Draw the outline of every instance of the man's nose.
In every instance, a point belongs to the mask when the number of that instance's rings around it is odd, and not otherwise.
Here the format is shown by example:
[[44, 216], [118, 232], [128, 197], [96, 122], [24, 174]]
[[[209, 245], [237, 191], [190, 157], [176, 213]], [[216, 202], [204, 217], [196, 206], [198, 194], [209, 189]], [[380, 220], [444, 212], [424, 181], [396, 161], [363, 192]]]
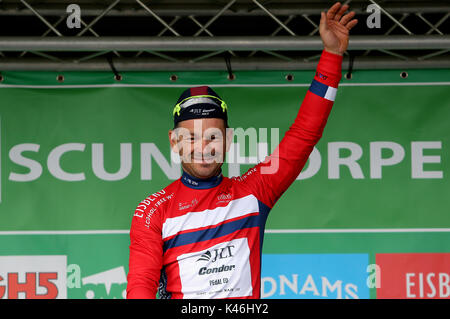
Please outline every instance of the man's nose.
[[194, 143], [194, 151], [196, 154], [200, 154], [210, 156], [215, 154], [215, 147], [211, 140], [205, 138], [200, 140], [196, 142], [198, 143]]
[[204, 151], [208, 149], [208, 147], [209, 143], [211, 142], [204, 138], [203, 138], [196, 140], [194, 144], [194, 151], [197, 153], [204, 153]]

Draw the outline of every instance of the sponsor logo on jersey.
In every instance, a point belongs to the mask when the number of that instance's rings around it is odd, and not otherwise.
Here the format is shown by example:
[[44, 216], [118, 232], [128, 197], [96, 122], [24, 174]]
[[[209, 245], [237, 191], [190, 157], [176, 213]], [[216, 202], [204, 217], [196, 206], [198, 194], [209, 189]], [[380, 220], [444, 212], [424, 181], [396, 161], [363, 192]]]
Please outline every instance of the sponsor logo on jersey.
[[321, 73], [316, 71], [316, 76], [321, 79], [324, 80], [325, 80], [329, 77]]
[[197, 273], [200, 275], [205, 275], [213, 273], [217, 273], [230, 271], [235, 269], [235, 265], [223, 265], [219, 267], [214, 267], [210, 268], [204, 267], [200, 268], [199, 272]]
[[208, 261], [213, 263], [220, 259], [225, 259], [233, 257], [233, 249], [236, 247], [233, 245], [228, 245], [225, 247], [217, 248], [210, 250], [208, 250], [204, 253], [201, 256], [197, 261]]
[[251, 273], [249, 259], [250, 252], [248, 246], [248, 242], [246, 238], [239, 238], [210, 247], [206, 250], [184, 254], [178, 257], [180, 276], [184, 298], [218, 298], [250, 296], [252, 294]]
[[[234, 256], [232, 252], [235, 247], [234, 245], [228, 245], [228, 246], [220, 248], [213, 249], [212, 252], [208, 250], [204, 253], [201, 256], [197, 261], [198, 262], [205, 261], [210, 263], [214, 263], [218, 260], [228, 259]], [[230, 265], [224, 264], [219, 267], [213, 267], [209, 268], [204, 266], [200, 268], [198, 274], [201, 275], [231, 271], [235, 269], [235, 265]]]
[[198, 200], [195, 198], [189, 202], [181, 202], [178, 204], [178, 208], [179, 210], [183, 210], [187, 209], [192, 208], [198, 204]]
[[218, 201], [217, 204], [220, 203], [226, 203], [230, 202], [232, 198], [231, 194], [227, 193], [222, 193], [218, 195], [217, 198]]

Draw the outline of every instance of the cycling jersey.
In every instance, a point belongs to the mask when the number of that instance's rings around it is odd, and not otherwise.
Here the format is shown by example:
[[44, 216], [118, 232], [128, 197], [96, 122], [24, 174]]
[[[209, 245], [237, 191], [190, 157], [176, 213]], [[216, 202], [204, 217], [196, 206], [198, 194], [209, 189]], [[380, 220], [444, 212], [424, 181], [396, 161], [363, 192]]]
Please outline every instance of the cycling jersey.
[[262, 162], [250, 169], [242, 176], [230, 178], [221, 175], [206, 179], [198, 179], [184, 172], [181, 177], [159, 192], [149, 196], [139, 204], [132, 219], [130, 234], [130, 250], [127, 298], [155, 298], [158, 289], [160, 298], [260, 298], [261, 256], [265, 223], [271, 209], [280, 197], [299, 175], [314, 147], [321, 137], [333, 104], [341, 74], [342, 56], [323, 51], [312, 84], [307, 92], [293, 125], [288, 130], [275, 151]]

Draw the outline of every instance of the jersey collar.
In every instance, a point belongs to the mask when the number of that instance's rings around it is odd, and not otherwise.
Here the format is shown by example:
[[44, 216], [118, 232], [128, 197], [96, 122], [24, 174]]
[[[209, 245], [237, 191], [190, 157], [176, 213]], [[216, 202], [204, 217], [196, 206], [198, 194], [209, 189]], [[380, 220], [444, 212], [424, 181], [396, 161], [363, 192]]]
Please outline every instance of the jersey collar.
[[212, 188], [220, 184], [223, 178], [223, 176], [221, 172], [216, 176], [211, 177], [206, 179], [203, 179], [192, 176], [189, 174], [183, 171], [183, 173], [181, 177], [181, 182], [186, 186], [190, 188], [197, 189], [207, 189]]

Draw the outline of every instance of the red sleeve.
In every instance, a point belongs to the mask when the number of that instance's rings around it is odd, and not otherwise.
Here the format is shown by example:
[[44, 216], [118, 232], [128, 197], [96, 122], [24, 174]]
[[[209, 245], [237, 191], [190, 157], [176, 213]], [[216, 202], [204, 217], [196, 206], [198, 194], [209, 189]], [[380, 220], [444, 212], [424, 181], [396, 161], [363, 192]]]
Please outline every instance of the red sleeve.
[[[160, 277], [163, 259], [163, 244], [161, 232], [161, 219], [160, 212], [154, 208], [146, 206], [141, 203], [138, 207], [133, 217], [130, 232], [130, 244], [129, 267], [127, 290], [127, 299], [155, 299]], [[144, 211], [139, 207], [147, 207]]]
[[304, 99], [294, 122], [287, 132], [274, 152], [263, 162], [252, 168], [240, 178], [258, 199], [271, 208], [280, 197], [298, 176], [306, 163], [314, 147], [320, 139], [333, 105], [334, 96], [341, 77], [342, 56], [323, 51], [319, 62], [313, 82]]

